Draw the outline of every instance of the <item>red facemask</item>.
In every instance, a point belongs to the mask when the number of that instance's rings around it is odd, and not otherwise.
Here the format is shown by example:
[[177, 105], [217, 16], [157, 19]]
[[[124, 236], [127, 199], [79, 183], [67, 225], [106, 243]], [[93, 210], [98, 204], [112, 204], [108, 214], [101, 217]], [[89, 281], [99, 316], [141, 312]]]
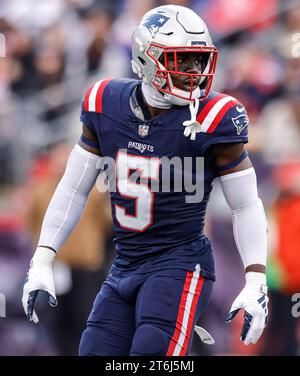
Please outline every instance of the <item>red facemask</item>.
[[[200, 100], [205, 100], [209, 93], [215, 71], [218, 53], [215, 47], [200, 46], [166, 47], [155, 43], [151, 43], [146, 53], [156, 64], [157, 70], [152, 82], [153, 86], [162, 92], [170, 94], [182, 99], [189, 100], [193, 100], [192, 95], [197, 86], [204, 90], [204, 95], [201, 96]], [[176, 81], [184, 85], [184, 89], [178, 88], [184, 91], [179, 94], [172, 91], [177, 88]], [[181, 93], [186, 92], [186, 95]]]

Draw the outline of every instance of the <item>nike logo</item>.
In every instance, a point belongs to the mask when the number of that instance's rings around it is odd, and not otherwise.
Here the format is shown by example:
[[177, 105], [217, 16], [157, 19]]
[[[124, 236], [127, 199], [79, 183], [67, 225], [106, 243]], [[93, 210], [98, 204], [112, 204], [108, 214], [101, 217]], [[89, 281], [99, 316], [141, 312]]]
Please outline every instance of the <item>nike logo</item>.
[[240, 113], [242, 113], [244, 111], [244, 107], [242, 107], [236, 106], [236, 110]]

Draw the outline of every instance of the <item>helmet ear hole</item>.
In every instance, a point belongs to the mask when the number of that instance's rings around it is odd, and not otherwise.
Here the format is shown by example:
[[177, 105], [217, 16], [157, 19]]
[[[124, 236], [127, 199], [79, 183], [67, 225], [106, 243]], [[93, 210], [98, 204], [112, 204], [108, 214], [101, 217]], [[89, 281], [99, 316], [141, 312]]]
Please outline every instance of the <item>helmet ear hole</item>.
[[133, 60], [131, 62], [133, 72], [138, 75], [139, 78], [142, 78], [143, 76], [143, 74], [141, 69], [139, 65]]
[[142, 64], [143, 65], [145, 66], [146, 64], [146, 62], [142, 57], [138, 56], [138, 59]]

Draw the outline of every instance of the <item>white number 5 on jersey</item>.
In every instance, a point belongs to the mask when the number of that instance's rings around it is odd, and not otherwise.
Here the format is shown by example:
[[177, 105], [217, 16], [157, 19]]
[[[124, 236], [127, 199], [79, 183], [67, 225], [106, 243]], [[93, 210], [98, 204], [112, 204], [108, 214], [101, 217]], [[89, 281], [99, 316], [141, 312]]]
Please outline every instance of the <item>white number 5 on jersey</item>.
[[122, 228], [143, 232], [153, 223], [153, 215], [154, 195], [147, 183], [139, 182], [139, 183], [129, 180], [130, 170], [139, 171], [140, 180], [141, 179], [159, 180], [159, 167], [160, 163], [159, 158], [137, 156], [129, 154], [125, 151], [119, 151], [116, 158], [117, 188], [121, 196], [135, 201], [135, 215], [126, 214], [126, 210], [123, 206], [117, 205], [115, 207], [115, 212], [116, 218]]

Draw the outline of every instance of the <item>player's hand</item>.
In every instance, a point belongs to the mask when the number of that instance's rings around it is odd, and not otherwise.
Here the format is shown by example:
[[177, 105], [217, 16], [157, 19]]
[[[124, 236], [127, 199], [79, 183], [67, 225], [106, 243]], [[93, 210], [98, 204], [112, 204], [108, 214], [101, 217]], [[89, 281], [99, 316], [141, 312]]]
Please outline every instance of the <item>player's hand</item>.
[[240, 309], [244, 309], [244, 321], [240, 338], [246, 346], [251, 343], [254, 344], [258, 341], [266, 325], [268, 313], [268, 309], [267, 305], [269, 300], [267, 294], [266, 277], [264, 273], [248, 272], [246, 275], [246, 284], [244, 288], [234, 301], [231, 307], [230, 312], [225, 321], [230, 322], [236, 315]]
[[34, 305], [39, 292], [42, 290], [47, 292], [49, 299], [49, 303], [52, 307], [56, 307], [58, 303], [56, 298], [53, 275], [52, 270], [52, 266], [53, 260], [55, 256], [55, 252], [47, 248], [38, 247], [31, 261], [30, 266], [24, 286], [23, 290], [23, 294], [22, 301], [25, 312], [29, 321], [33, 321], [36, 325], [39, 321], [39, 320], [35, 310], [34, 309]]

